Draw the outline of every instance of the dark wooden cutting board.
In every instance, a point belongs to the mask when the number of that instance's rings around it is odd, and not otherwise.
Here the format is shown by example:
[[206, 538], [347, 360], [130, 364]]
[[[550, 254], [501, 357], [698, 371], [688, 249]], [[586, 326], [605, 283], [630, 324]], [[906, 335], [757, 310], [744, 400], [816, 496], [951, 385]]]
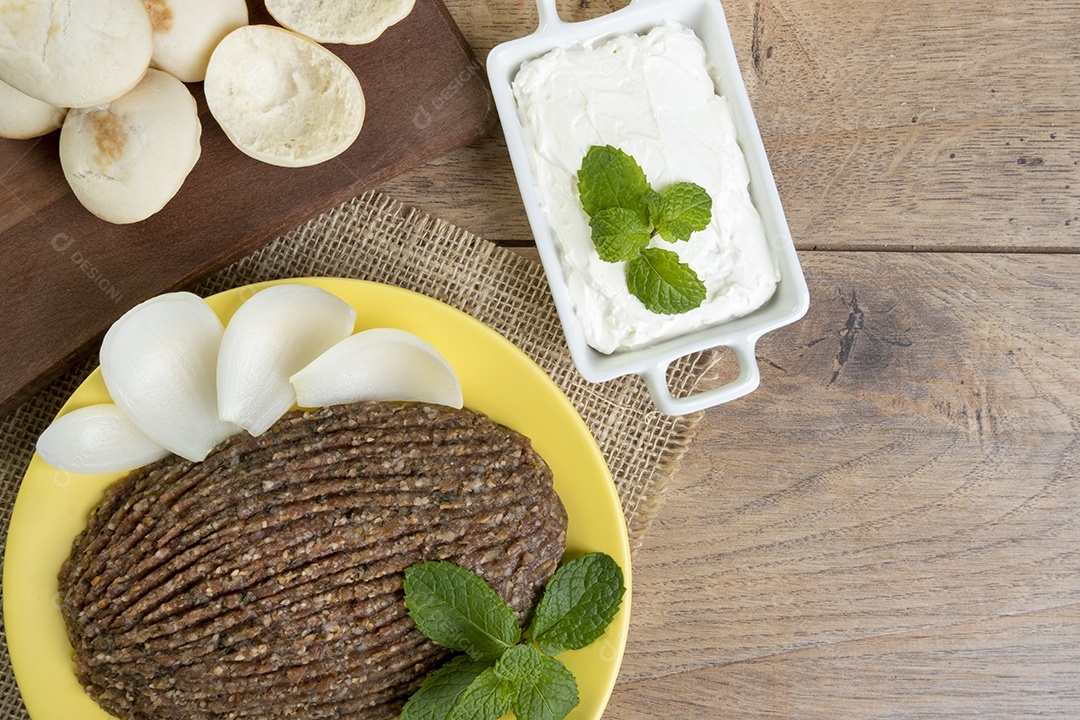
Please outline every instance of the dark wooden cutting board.
[[[98, 220], [80, 205], [65, 183], [58, 157], [58, 132], [32, 141], [0, 140], [0, 399], [0, 414], [7, 413], [71, 364], [94, 350], [106, 328], [128, 308], [155, 294], [188, 286], [318, 213], [375, 186], [401, 172], [481, 137], [494, 121], [493, 107], [482, 69], [441, 0], [417, 0], [410, 15], [371, 44], [362, 46], [328, 45], [354, 69], [366, 94], [367, 116], [356, 144], [337, 158], [310, 168], [279, 168], [255, 161], [233, 147], [207, 110], [200, 83], [190, 86], [198, 102], [203, 129], [201, 158], [176, 197], [160, 213], [133, 225], [114, 225]], [[271, 22], [260, 2], [252, 5], [251, 23]]]

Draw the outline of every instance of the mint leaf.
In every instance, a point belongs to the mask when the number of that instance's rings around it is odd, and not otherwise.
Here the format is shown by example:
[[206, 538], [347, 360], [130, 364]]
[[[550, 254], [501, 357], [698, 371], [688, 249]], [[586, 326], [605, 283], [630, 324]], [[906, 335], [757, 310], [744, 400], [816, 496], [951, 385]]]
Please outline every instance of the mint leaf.
[[686, 312], [700, 306], [706, 296], [706, 288], [693, 269], [680, 261], [677, 254], [671, 251], [655, 248], [647, 248], [636, 258], [627, 264], [626, 271], [628, 290], [652, 312], [660, 314], [676, 314]]
[[530, 685], [535, 683], [541, 674], [543, 656], [533, 645], [519, 644], [507, 650], [499, 659], [494, 666], [496, 674], [518, 687], [522, 685]]
[[663, 204], [663, 196], [650, 187], [644, 196], [644, 199], [649, 212], [649, 224], [654, 227], [657, 225], [660, 218], [660, 214]]
[[399, 720], [444, 720], [450, 712], [460, 700], [465, 691], [482, 672], [492, 666], [490, 661], [481, 661], [473, 660], [463, 655], [458, 655], [430, 675], [410, 697], [404, 706]]
[[[670, 186], [661, 193], [659, 202], [652, 220], [662, 238], [670, 242], [688, 240], [693, 233], [705, 229], [711, 218], [712, 200], [703, 187], [689, 182], [680, 182]], [[657, 204], [654, 199], [650, 209]]]
[[405, 603], [410, 615], [422, 633], [442, 646], [466, 653], [475, 660], [498, 658], [507, 648], [520, 641], [520, 629], [513, 611], [482, 579], [467, 569], [450, 562], [423, 562], [405, 569]]
[[493, 667], [488, 667], [462, 693], [457, 703], [446, 716], [446, 720], [498, 720], [509, 710], [514, 694], [514, 687], [511, 683], [498, 675]]
[[644, 196], [650, 189], [645, 173], [633, 158], [621, 150], [608, 145], [591, 147], [585, 156], [578, 174], [578, 189], [583, 208], [590, 217], [605, 209], [617, 207], [633, 211], [641, 216], [643, 222], [648, 223], [648, 209], [643, 200]]
[[635, 258], [649, 243], [651, 238], [648, 224], [642, 220], [639, 214], [633, 211], [618, 207], [611, 207], [597, 212], [590, 220], [593, 242], [601, 259], [607, 262], [616, 262]]
[[529, 628], [529, 636], [544, 654], [554, 656], [566, 650], [583, 648], [598, 638], [614, 617], [622, 601], [625, 590], [622, 569], [611, 557], [603, 553], [589, 553], [560, 567], [548, 582]]
[[515, 693], [510, 705], [516, 720], [561, 720], [580, 703], [576, 679], [561, 661], [544, 655], [532, 645], [518, 645], [508, 650], [495, 665], [495, 672], [513, 685]]

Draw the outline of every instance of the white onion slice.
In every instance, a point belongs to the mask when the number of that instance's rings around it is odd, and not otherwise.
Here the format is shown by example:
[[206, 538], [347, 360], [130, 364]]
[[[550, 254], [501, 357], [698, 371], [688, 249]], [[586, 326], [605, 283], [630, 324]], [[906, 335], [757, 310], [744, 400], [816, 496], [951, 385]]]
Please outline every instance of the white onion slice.
[[295, 404], [296, 396], [289, 378], [325, 351], [352, 333], [356, 316], [354, 309], [332, 293], [307, 285], [277, 285], [258, 292], [240, 307], [226, 326], [217, 364], [218, 414], [222, 419], [236, 424], [256, 436], [264, 432]]
[[100, 354], [101, 372], [112, 399], [135, 424], [154, 441], [176, 454], [193, 461], [202, 461], [215, 445], [238, 430], [236, 426], [220, 420], [217, 413], [216, 368], [218, 350], [224, 327], [206, 301], [191, 293], [179, 292], [157, 296], [134, 307], [113, 324], [104, 337]]
[[316, 407], [369, 400], [414, 401], [435, 403], [461, 408], [463, 404], [462, 389], [456, 372], [436, 349], [420, 337], [400, 329], [380, 328], [360, 332], [340, 342], [291, 378], [300, 407]]
[[39, 455], [53, 467], [72, 473], [97, 474], [126, 471], [143, 466], [167, 456], [169, 452], [140, 431], [116, 404], [106, 403], [79, 408], [56, 419], [39, 437], [36, 448]]

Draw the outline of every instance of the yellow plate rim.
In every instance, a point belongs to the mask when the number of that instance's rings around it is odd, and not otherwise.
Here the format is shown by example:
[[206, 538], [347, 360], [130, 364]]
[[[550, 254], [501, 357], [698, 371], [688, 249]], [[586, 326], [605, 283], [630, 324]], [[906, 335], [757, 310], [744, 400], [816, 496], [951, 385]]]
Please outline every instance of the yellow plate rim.
[[[568, 720], [600, 720], [614, 686], [624, 653], [630, 615], [631, 586], [630, 551], [621, 504], [607, 465], [590, 431], [568, 398], [542, 369], [507, 339], [471, 316], [431, 297], [395, 286], [357, 279], [310, 277], [263, 282], [228, 290], [206, 298], [225, 323], [244, 300], [265, 287], [286, 283], [314, 285], [337, 295], [357, 309], [356, 331], [374, 327], [397, 327], [417, 333], [436, 347], [459, 372], [466, 404], [529, 437], [553, 470], [555, 486], [568, 511], [567, 557], [593, 551], [607, 552], [623, 567], [627, 590], [621, 610], [603, 636], [589, 647], [559, 656], [578, 678], [581, 701]], [[14, 506], [5, 549], [3, 607], [10, 659], [28, 711], [33, 720], [108, 720], [112, 719], [82, 691], [72, 671], [70, 651], [59, 609], [56, 575], [73, 539], [106, 486], [124, 474], [75, 476], [54, 469], [35, 454], [27, 469]], [[82, 406], [110, 401], [97, 368], [66, 401], [58, 416]]]

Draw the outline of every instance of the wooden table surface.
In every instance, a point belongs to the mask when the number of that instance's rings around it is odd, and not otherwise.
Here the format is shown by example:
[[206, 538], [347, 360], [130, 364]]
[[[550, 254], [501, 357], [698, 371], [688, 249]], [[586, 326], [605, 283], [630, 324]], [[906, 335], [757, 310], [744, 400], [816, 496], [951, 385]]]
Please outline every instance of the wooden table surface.
[[[750, 396], [705, 413], [698, 435], [635, 559], [632, 626], [623, 668], [606, 718], [1080, 718], [1080, 53], [1080, 0], [892, 0], [724, 0], [731, 32], [813, 297], [806, 319], [759, 342], [762, 387]], [[386, 193], [488, 238], [529, 252], [530, 235], [498, 127], [487, 138], [382, 186]], [[446, 1], [481, 60], [493, 45], [534, 31], [537, 13], [529, 0]], [[562, 19], [581, 20], [619, 8], [620, 0], [560, 1]]]

